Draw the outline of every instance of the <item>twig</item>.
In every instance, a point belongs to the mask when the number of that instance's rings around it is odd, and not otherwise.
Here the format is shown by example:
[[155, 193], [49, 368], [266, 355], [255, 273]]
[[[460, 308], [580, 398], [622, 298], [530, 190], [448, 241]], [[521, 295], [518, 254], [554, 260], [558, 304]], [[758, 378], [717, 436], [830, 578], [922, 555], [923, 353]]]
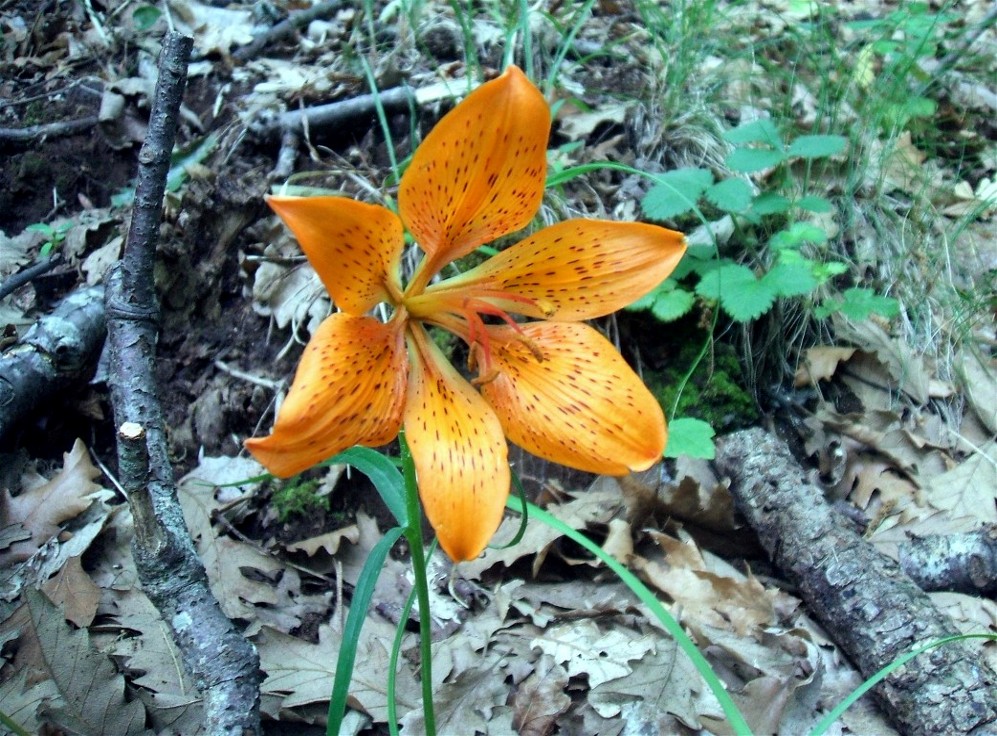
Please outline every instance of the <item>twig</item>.
[[62, 121], [20, 128], [0, 128], [0, 143], [26, 145], [38, 139], [58, 137], [71, 135], [89, 130], [98, 125], [99, 121], [98, 116], [89, 116], [81, 119]]
[[[835, 517], [819, 489], [811, 483], [784, 443], [758, 429], [737, 432], [718, 443], [717, 462], [720, 470], [732, 479], [731, 490], [737, 505], [776, 564], [796, 586], [811, 611], [866, 678], [917, 647], [958, 633], [950, 622], [892, 560], [884, 556]], [[894, 671], [874, 690], [900, 731], [911, 736], [951, 734], [990, 734], [997, 723], [997, 674], [963, 642], [953, 642]]]
[[299, 30], [315, 20], [331, 16], [347, 3], [342, 0], [327, 0], [311, 8], [291, 14], [288, 18], [256, 37], [247, 45], [238, 49], [232, 54], [233, 58], [239, 61], [248, 61], [255, 57], [264, 48], [272, 43], [292, 37]]
[[0, 285], [0, 299], [4, 298], [22, 286], [30, 282], [35, 278], [46, 273], [62, 263], [63, 260], [61, 254], [53, 254], [48, 258], [25, 269], [12, 275]]
[[105, 310], [101, 287], [92, 287], [76, 291], [62, 301], [50, 315], [41, 318], [16, 345], [0, 355], [0, 443], [4, 443], [14, 427], [25, 418], [37, 413], [38, 407], [91, 375], [105, 337]]
[[[153, 369], [156, 354], [158, 311], [153, 278], [153, 267], [165, 185], [193, 40], [171, 31], [164, 40], [157, 84], [146, 139], [142, 147], [131, 224], [121, 262], [109, 273], [105, 297], [110, 348], [110, 384], [116, 424], [126, 435], [118, 446], [119, 475], [133, 502], [151, 500], [152, 515], [133, 506], [137, 528], [132, 548], [142, 587], [172, 631], [182, 657], [202, 695], [207, 734], [260, 734], [259, 705], [259, 660], [257, 652], [224, 615], [209, 588], [205, 570], [196, 553], [179, 504], [175, 480], [168, 455], [164, 421]], [[137, 452], [134, 445], [144, 433], [147, 452]]]

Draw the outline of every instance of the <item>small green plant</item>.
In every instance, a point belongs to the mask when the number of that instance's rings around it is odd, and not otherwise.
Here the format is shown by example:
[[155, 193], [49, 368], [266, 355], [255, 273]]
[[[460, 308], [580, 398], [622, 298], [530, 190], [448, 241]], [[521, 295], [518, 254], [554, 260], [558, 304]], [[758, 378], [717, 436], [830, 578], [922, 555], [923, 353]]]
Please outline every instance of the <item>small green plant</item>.
[[[673, 321], [690, 312], [695, 302], [694, 295], [716, 303], [736, 322], [748, 322], [768, 312], [779, 298], [815, 296], [818, 290], [849, 270], [846, 264], [811, 256], [811, 251], [823, 249], [829, 239], [825, 229], [805, 219], [834, 211], [834, 205], [824, 197], [807, 194], [805, 182], [813, 162], [843, 153], [848, 140], [834, 135], [803, 135], [786, 142], [771, 119], [762, 119], [740, 125], [723, 136], [733, 146], [724, 163], [734, 173], [747, 175], [772, 170], [766, 180], [774, 183], [770, 190], [756, 191], [749, 178], [733, 177], [716, 181], [712, 172], [702, 168], [682, 168], [656, 177], [657, 182], [641, 201], [645, 216], [657, 220], [674, 219], [699, 210], [700, 204], [730, 215], [741, 229], [738, 243], [765, 244], [754, 253], [755, 269], [726, 258], [720, 258], [711, 246], [690, 247], [686, 261], [662, 285], [629, 308], [633, 310], [648, 310], [662, 321]], [[859, 289], [851, 289], [843, 295], [826, 299], [813, 313], [823, 319], [836, 310], [858, 320], [874, 313], [895, 316], [896, 301]], [[804, 181], [799, 183], [793, 171], [801, 164], [805, 171]], [[691, 291], [684, 284], [698, 279]]]
[[46, 223], [35, 223], [27, 226], [25, 230], [41, 233], [46, 239], [39, 251], [39, 258], [43, 259], [47, 257], [63, 243], [69, 230], [73, 227], [73, 223], [68, 221], [62, 223], [55, 227]]
[[293, 517], [300, 516], [306, 516], [319, 510], [329, 512], [329, 495], [321, 495], [317, 493], [319, 482], [314, 480], [310, 481], [295, 480], [281, 485], [273, 493], [271, 500], [280, 523], [285, 523]]

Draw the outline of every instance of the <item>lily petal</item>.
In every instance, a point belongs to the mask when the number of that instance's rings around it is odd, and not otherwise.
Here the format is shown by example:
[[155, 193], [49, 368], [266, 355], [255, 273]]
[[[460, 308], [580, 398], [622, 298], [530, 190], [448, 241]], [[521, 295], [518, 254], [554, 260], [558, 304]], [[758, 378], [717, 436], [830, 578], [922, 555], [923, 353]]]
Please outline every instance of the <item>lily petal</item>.
[[429, 258], [426, 268], [426, 281], [446, 263], [468, 253], [481, 244], [525, 227], [537, 212], [543, 195], [546, 172], [546, 150], [550, 128], [550, 112], [544, 97], [517, 67], [511, 66], [498, 78], [480, 86], [441, 120], [419, 146], [399, 185], [399, 208], [402, 219]]
[[356, 444], [377, 447], [395, 439], [401, 426], [407, 379], [407, 359], [401, 322], [382, 323], [370, 317], [359, 317], [337, 312], [323, 321], [303, 352], [291, 389], [282, 405], [271, 436], [246, 440], [245, 446], [275, 476], [290, 477]]
[[[680, 233], [644, 223], [575, 219], [548, 227], [499, 253], [473, 269], [428, 287], [424, 295], [412, 298], [413, 309], [420, 309], [419, 300], [430, 302], [439, 297], [458, 304], [466, 297], [485, 299], [503, 310], [554, 321], [576, 321], [601, 317], [628, 305], [658, 286], [676, 267], [686, 249], [685, 237]], [[520, 299], [502, 298], [506, 293]]]
[[406, 435], [417, 471], [421, 499], [427, 516], [445, 552], [455, 561], [471, 560], [480, 554], [500, 524], [510, 485], [510, 473], [507, 457], [507, 447], [500, 424], [494, 413], [476, 390], [458, 373], [419, 325], [412, 325], [409, 341], [412, 364], [404, 422]]
[[302, 249], [337, 306], [342, 310], [360, 316], [382, 300], [397, 303], [400, 292], [399, 266], [404, 243], [402, 223], [396, 215], [384, 207], [359, 202], [342, 197], [296, 197], [270, 196], [266, 200], [295, 235]]
[[[522, 325], [522, 334], [506, 326], [489, 328], [493, 366], [499, 374], [481, 387], [482, 394], [496, 412], [509, 439], [530, 452], [560, 464], [591, 472], [618, 475], [648, 468], [661, 458], [668, 434], [661, 406], [608, 340], [586, 324], [576, 323], [536, 322]], [[522, 338], [529, 340], [545, 357], [540, 362]]]

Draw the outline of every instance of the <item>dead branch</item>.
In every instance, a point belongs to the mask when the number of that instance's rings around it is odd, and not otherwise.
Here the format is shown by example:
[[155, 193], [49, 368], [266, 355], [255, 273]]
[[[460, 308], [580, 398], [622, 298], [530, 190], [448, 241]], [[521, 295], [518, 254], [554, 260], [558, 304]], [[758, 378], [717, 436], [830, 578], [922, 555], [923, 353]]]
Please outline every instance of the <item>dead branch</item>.
[[52, 400], [92, 374], [105, 336], [105, 313], [102, 288], [92, 287], [77, 291], [65, 298], [50, 315], [42, 317], [19, 342], [0, 355], [0, 443], [5, 442], [11, 431], [20, 421], [36, 412], [39, 406]]
[[195, 551], [179, 505], [175, 480], [168, 456], [164, 422], [153, 370], [156, 353], [158, 310], [153, 281], [153, 263], [158, 238], [165, 184], [193, 40], [171, 31], [164, 40], [155, 95], [146, 139], [141, 150], [133, 216], [122, 259], [109, 276], [105, 295], [111, 360], [110, 381], [116, 425], [119, 429], [118, 458], [122, 484], [128, 492], [136, 525], [133, 553], [143, 588], [171, 629], [185, 663], [203, 696], [207, 732], [211, 734], [260, 734], [259, 705], [259, 660], [257, 652], [224, 615], [210, 591], [205, 570]]
[[[792, 457], [786, 444], [758, 428], [734, 433], [718, 444], [717, 467], [732, 480], [731, 490], [738, 506], [771, 557], [796, 586], [809, 608], [866, 678], [916, 647], [958, 633], [950, 621], [936, 609], [925, 593], [908, 578], [894, 561], [882, 555], [833, 515], [822, 494]], [[912, 736], [963, 733], [972, 734], [993, 733], [997, 722], [997, 675], [962, 642], [952, 643], [918, 657], [888, 676], [874, 691], [901, 732]]]
[[327, 0], [311, 8], [293, 13], [286, 19], [264, 32], [258, 35], [247, 45], [236, 50], [232, 55], [237, 61], [247, 61], [253, 58], [268, 45], [294, 36], [298, 30], [303, 28], [313, 21], [331, 16], [347, 3], [342, 0]]
[[44, 260], [30, 266], [10, 276], [0, 284], [0, 300], [42, 275], [52, 270], [63, 263], [63, 259], [61, 254], [53, 254]]
[[73, 120], [61, 121], [22, 128], [0, 128], [0, 145], [6, 144], [11, 145], [26, 145], [41, 139], [66, 136], [87, 131], [97, 126], [99, 121], [97, 116], [89, 116], [84, 118]]
[[401, 109], [418, 102], [416, 93], [411, 87], [403, 86], [385, 90], [377, 95], [367, 94], [312, 107], [289, 111], [274, 116], [261, 118], [252, 127], [252, 132], [262, 138], [275, 139], [282, 137], [288, 131], [298, 134], [343, 126], [353, 120], [374, 115], [378, 101], [387, 110]]
[[901, 569], [925, 591], [951, 591], [976, 595], [997, 596], [997, 526], [991, 526], [968, 533], [917, 537], [898, 545], [898, 556]]

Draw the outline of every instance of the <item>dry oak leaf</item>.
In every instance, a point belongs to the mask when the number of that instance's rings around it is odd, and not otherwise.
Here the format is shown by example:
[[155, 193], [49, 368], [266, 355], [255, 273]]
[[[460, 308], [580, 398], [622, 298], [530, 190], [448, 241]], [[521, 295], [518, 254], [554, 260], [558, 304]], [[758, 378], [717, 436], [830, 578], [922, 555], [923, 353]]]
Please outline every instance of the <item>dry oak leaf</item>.
[[11, 496], [7, 489], [0, 490], [0, 528], [18, 524], [32, 534], [30, 539], [16, 542], [0, 555], [0, 568], [29, 558], [46, 542], [60, 531], [60, 524], [84, 512], [91, 503], [90, 495], [100, 490], [100, 486], [93, 482], [100, 472], [90, 461], [86, 446], [78, 439], [69, 453], [65, 453], [63, 469], [50, 480], [39, 484], [15, 496]]
[[531, 648], [536, 648], [549, 655], [557, 662], [565, 665], [570, 676], [586, 675], [591, 688], [628, 675], [634, 671], [628, 662], [638, 660], [655, 651], [654, 637], [619, 629], [603, 632], [590, 619], [552, 627], [530, 641]]
[[704, 555], [691, 538], [682, 541], [653, 530], [649, 534], [665, 555], [665, 559], [651, 558], [635, 555], [632, 565], [650, 584], [669, 595], [681, 608], [685, 620], [695, 620], [719, 628], [725, 628], [744, 636], [758, 629], [776, 624], [794, 606], [785, 595], [766, 589], [753, 575], [745, 576], [712, 555]]

